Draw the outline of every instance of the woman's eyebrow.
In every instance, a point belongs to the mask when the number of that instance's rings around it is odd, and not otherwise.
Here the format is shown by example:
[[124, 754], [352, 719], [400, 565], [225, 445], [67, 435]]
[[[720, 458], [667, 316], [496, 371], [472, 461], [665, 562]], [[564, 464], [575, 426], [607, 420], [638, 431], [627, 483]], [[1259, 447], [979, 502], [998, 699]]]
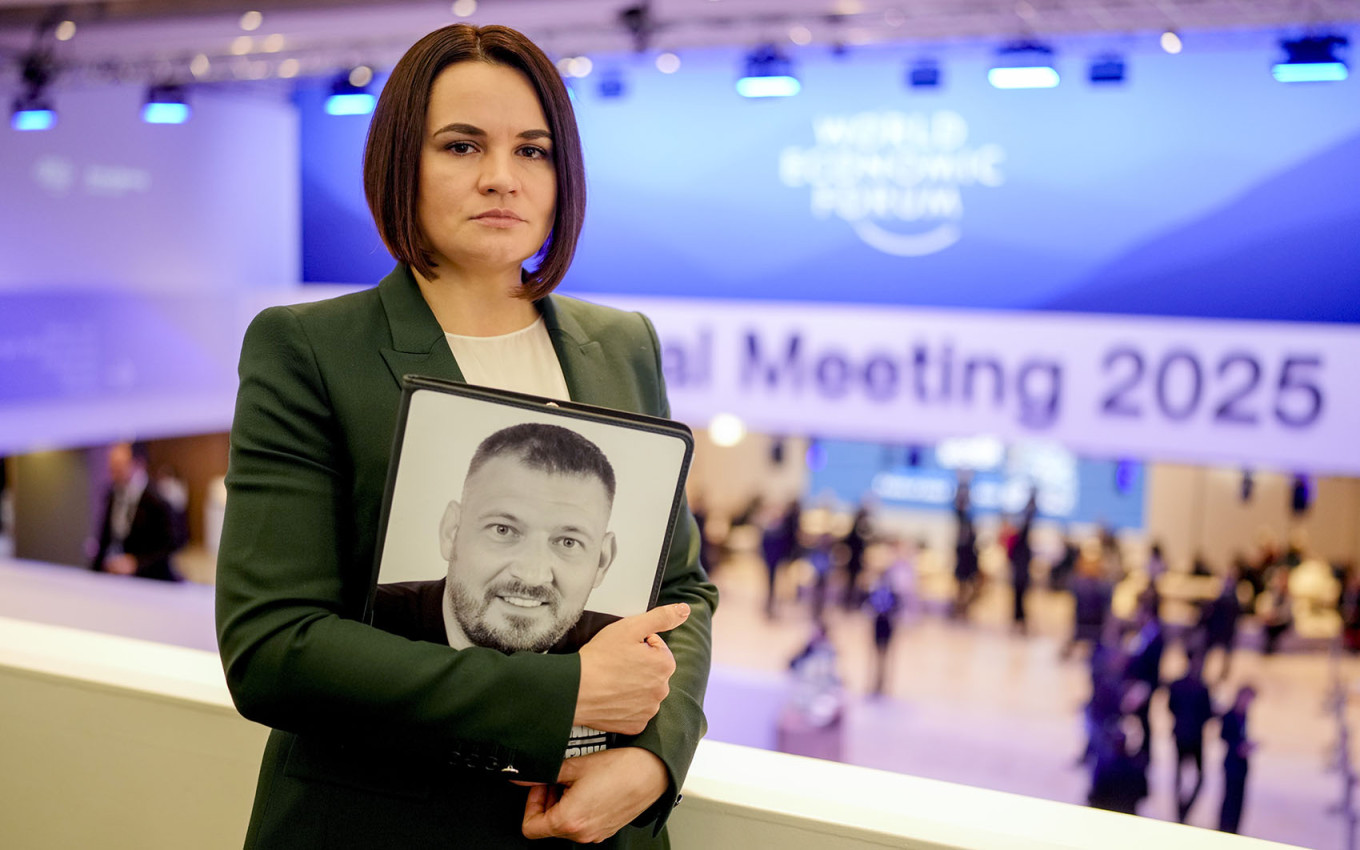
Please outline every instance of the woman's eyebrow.
[[451, 132], [458, 133], [466, 135], [479, 136], [483, 137], [487, 135], [485, 131], [473, 125], [455, 122], [446, 125], [436, 130], [432, 135], [438, 135]]
[[[487, 135], [486, 131], [474, 125], [459, 122], [455, 122], [442, 126], [431, 134], [435, 136], [446, 133], [455, 133], [472, 136], [483, 137]], [[551, 133], [544, 129], [531, 129], [519, 132], [518, 137], [526, 140], [541, 139], [551, 140]]]

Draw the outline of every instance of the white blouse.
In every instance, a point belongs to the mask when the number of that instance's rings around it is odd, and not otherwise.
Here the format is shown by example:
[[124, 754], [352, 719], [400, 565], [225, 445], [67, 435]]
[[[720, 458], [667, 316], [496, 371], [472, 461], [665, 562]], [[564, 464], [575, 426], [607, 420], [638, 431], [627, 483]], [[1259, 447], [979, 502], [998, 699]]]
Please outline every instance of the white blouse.
[[520, 330], [497, 336], [481, 337], [444, 334], [465, 380], [470, 384], [519, 392], [563, 400], [570, 400], [569, 390], [541, 315], [534, 323]]

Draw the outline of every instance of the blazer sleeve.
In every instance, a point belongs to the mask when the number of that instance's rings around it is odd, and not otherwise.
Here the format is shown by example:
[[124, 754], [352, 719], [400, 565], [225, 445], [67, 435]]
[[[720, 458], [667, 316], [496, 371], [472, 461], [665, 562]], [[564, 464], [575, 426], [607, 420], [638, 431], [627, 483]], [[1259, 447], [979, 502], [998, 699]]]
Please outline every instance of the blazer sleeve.
[[246, 333], [240, 364], [240, 386], [231, 438], [227, 504], [218, 563], [217, 624], [220, 648], [231, 696], [244, 716], [283, 731], [339, 737], [343, 741], [388, 750], [408, 749], [432, 758], [480, 744], [497, 746], [524, 779], [552, 781], [560, 768], [579, 686], [579, 656], [520, 653], [508, 656], [486, 648], [456, 649], [397, 637], [343, 615], [357, 583], [369, 580], [372, 553], [355, 553], [347, 543], [355, 519], [351, 501], [351, 465], [330, 395], [346, 388], [327, 386], [302, 322], [291, 308], [270, 308], [255, 319]]
[[[633, 822], [635, 826], [652, 825], [659, 832], [679, 798], [679, 793], [699, 742], [708, 728], [702, 706], [710, 669], [712, 641], [712, 618], [718, 603], [718, 589], [710, 582], [700, 561], [700, 540], [698, 527], [685, 501], [681, 501], [657, 604], [684, 602], [689, 604], [691, 611], [687, 621], [664, 637], [676, 660], [676, 669], [670, 680], [670, 691], [657, 714], [633, 743], [654, 753], [665, 763], [671, 783], [658, 802]], [[660, 360], [660, 346], [653, 326], [644, 315], [643, 319], [651, 344], [651, 374], [655, 379], [656, 412], [669, 419], [670, 412]]]

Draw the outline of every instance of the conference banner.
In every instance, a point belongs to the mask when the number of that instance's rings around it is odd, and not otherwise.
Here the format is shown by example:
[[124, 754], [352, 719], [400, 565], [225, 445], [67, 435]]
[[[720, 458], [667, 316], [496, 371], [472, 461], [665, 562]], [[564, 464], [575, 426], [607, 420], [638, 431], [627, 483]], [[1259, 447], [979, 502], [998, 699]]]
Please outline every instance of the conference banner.
[[719, 413], [736, 414], [753, 431], [906, 444], [964, 436], [991, 436], [1007, 441], [1050, 440], [1088, 457], [1177, 461], [1360, 476], [1360, 402], [1351, 377], [1360, 372], [1360, 335], [1346, 326], [1032, 312], [1019, 316], [1002, 312], [766, 302], [717, 302], [610, 295], [596, 299], [649, 314], [658, 328], [673, 416], [701, 427]]

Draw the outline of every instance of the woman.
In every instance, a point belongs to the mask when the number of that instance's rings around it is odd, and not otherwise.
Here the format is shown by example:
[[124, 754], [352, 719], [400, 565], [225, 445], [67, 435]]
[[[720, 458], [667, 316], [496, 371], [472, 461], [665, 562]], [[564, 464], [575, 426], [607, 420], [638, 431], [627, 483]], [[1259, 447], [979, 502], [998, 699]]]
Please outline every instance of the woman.
[[[505, 654], [481, 647], [459, 650], [391, 635], [356, 620], [367, 596], [402, 375], [414, 372], [663, 416], [668, 414], [656, 336], [647, 319], [549, 294], [568, 269], [585, 207], [580, 143], [566, 90], [551, 61], [522, 35], [506, 28], [456, 25], [417, 41], [395, 67], [375, 110], [365, 153], [365, 190], [380, 234], [399, 264], [375, 289], [324, 302], [264, 311], [245, 334], [228, 480], [228, 501], [218, 568], [218, 631], [229, 687], [243, 715], [272, 727], [246, 843], [250, 847], [510, 847], [612, 839], [612, 847], [666, 846], [663, 828], [705, 725], [702, 710], [716, 593], [698, 562], [698, 533], [683, 506], [668, 558], [658, 609], [607, 627], [576, 654]], [[630, 745], [563, 761], [565, 743], [573, 724], [631, 735]]]

